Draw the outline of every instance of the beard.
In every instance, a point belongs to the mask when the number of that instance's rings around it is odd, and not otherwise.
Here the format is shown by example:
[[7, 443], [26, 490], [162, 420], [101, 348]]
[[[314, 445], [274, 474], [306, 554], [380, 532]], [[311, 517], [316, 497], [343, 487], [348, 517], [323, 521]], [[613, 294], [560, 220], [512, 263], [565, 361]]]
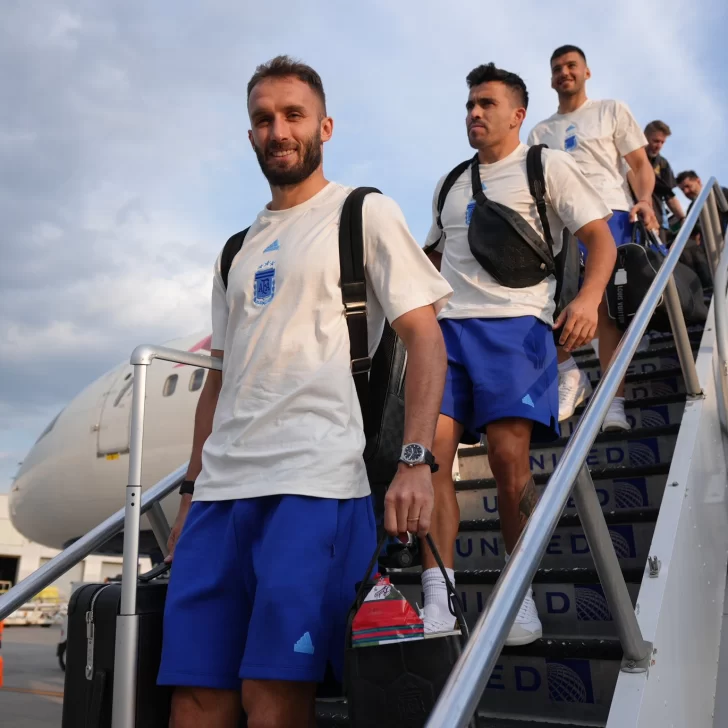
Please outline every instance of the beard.
[[261, 150], [256, 144], [254, 148], [261, 170], [271, 186], [280, 187], [291, 186], [299, 184], [308, 178], [322, 163], [322, 144], [320, 128], [306, 141], [298, 144], [299, 160], [297, 164], [285, 169], [275, 168], [275, 159], [268, 156], [273, 152], [296, 148], [289, 143], [283, 144], [276, 142], [270, 142], [265, 150]]

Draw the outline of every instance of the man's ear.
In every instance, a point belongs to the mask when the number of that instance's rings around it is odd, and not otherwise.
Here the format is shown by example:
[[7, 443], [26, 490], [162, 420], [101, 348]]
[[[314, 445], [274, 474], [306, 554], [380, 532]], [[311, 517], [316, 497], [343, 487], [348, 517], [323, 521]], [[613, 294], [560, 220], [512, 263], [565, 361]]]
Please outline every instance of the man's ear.
[[322, 142], [326, 142], [330, 140], [333, 134], [334, 122], [332, 118], [327, 116], [322, 119], [320, 123], [320, 129]]

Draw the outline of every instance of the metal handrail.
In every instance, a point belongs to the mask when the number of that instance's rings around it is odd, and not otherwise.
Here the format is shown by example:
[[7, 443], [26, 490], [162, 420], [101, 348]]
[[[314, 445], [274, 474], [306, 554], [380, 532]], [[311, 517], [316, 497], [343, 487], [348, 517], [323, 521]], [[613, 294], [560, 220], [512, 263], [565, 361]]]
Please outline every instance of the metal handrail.
[[[0, 597], [0, 622], [7, 617], [18, 608], [108, 541], [122, 531], [124, 522], [124, 507], [116, 512], [16, 585]], [[146, 491], [142, 497], [141, 512], [145, 513], [179, 486], [186, 474], [188, 463], [185, 463]]]
[[[90, 555], [123, 530], [126, 509], [122, 508], [43, 565], [0, 597], [0, 622], [22, 605]], [[131, 365], [148, 365], [157, 359], [199, 367], [219, 370], [223, 367], [221, 359], [205, 355], [168, 348], [144, 345], [136, 348], [131, 357]], [[159, 540], [159, 533], [163, 531], [166, 519], [156, 505], [180, 485], [186, 474], [189, 463], [187, 462], [162, 479], [143, 494], [141, 500], [140, 515], [148, 512], [152, 527]], [[160, 543], [163, 552], [165, 547]]]
[[[716, 181], [712, 178], [696, 200], [644, 299], [616, 350], [613, 360], [591, 398], [545, 488], [543, 495], [522, 534], [492, 593], [486, 608], [480, 617], [463, 652], [452, 671], [427, 723], [427, 728], [464, 728], [473, 716], [518, 610], [531, 583], [579, 475], [615, 394], [665, 289], [672, 280], [673, 271]], [[685, 327], [682, 312], [678, 310], [670, 316], [672, 322], [678, 318]], [[682, 368], [695, 366], [691, 356], [685, 360], [681, 357]], [[725, 271], [720, 270], [716, 279], [716, 284], [727, 281]], [[713, 287], [720, 292], [721, 303], [725, 305], [725, 288]], [[725, 330], [718, 330], [719, 337], [727, 341]], [[725, 393], [726, 383], [724, 377], [720, 384]], [[665, 297], [668, 305], [674, 297]], [[631, 618], [636, 618], [630, 604]], [[721, 305], [714, 302], [714, 311]], [[676, 331], [676, 346], [680, 344]]]

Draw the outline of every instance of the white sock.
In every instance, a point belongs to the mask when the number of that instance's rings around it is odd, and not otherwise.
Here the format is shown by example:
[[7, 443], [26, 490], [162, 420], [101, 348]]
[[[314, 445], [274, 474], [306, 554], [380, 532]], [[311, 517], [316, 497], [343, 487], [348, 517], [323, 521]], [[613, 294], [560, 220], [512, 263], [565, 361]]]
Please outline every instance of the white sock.
[[[421, 581], [424, 593], [424, 600], [426, 606], [438, 604], [439, 612], [443, 618], [450, 613], [448, 594], [446, 583], [444, 578], [439, 568], [435, 567], [423, 571], [421, 577]], [[455, 585], [454, 569], [446, 568], [445, 570], [451, 583]]]
[[609, 406], [621, 405], [622, 409], [624, 407], [625, 399], [625, 397], [614, 397], [612, 404]]
[[577, 363], [573, 357], [569, 357], [568, 361], [558, 363], [558, 371], [560, 375], [569, 371], [576, 370], [578, 369]]

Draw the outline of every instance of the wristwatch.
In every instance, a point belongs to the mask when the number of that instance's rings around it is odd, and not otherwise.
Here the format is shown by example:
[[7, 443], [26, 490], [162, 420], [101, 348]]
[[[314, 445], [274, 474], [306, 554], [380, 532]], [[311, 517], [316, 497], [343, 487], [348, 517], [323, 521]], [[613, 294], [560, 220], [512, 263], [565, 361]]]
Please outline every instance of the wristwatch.
[[421, 464], [425, 464], [429, 465], [432, 473], [439, 471], [439, 466], [435, 461], [433, 454], [426, 448], [420, 444], [414, 443], [404, 444], [398, 461], [406, 464], [411, 467]]

